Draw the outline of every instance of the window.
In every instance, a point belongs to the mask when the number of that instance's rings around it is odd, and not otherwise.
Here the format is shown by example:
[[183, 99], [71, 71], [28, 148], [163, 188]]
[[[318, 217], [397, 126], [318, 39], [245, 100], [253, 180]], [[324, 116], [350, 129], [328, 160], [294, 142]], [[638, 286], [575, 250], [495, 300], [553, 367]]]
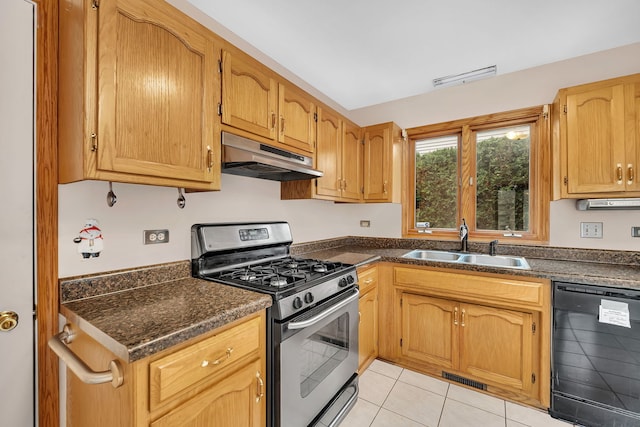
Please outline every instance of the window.
[[546, 242], [548, 238], [549, 176], [549, 121], [546, 106], [526, 109], [408, 129], [410, 152], [407, 185], [407, 196], [403, 205], [403, 230], [405, 237], [457, 238], [459, 226], [464, 218], [470, 230], [470, 238], [479, 241], [497, 239], [515, 242]]

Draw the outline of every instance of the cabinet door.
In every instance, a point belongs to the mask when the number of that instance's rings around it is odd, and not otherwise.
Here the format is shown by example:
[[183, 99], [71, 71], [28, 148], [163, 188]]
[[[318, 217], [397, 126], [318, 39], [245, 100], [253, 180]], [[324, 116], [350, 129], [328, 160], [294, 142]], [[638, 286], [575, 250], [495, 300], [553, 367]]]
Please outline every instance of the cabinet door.
[[260, 362], [256, 361], [217, 383], [210, 388], [150, 424], [151, 427], [243, 427], [264, 426], [266, 419], [265, 398], [259, 396], [265, 391], [264, 384], [265, 379], [260, 372]]
[[390, 199], [390, 159], [392, 147], [391, 146], [391, 131], [389, 126], [376, 126], [368, 128], [365, 133], [364, 156], [364, 200], [387, 201]]
[[626, 143], [626, 157], [627, 161], [626, 168], [627, 191], [640, 191], [640, 177], [637, 170], [640, 166], [640, 83], [627, 85], [626, 92], [626, 104], [625, 109], [628, 113], [626, 117], [625, 139]]
[[343, 178], [342, 195], [343, 199], [358, 200], [362, 199], [363, 161], [363, 145], [361, 139], [361, 129], [357, 126], [353, 124], [345, 122], [344, 125], [342, 140], [342, 172]]
[[341, 193], [342, 178], [341, 171], [342, 167], [341, 158], [341, 142], [342, 120], [338, 114], [326, 109], [318, 108], [317, 139], [316, 162], [316, 167], [323, 172], [323, 176], [317, 179], [316, 194], [325, 196], [340, 197]]
[[278, 140], [282, 143], [308, 152], [313, 153], [315, 147], [316, 133], [316, 107], [312, 99], [299, 90], [279, 84], [279, 127]]
[[359, 312], [360, 316], [359, 327], [359, 371], [361, 374], [367, 365], [377, 357], [378, 351], [378, 315], [377, 292], [377, 288], [373, 288], [360, 297], [359, 302]]
[[624, 84], [596, 89], [568, 95], [566, 101], [567, 149], [567, 187], [569, 193], [592, 193], [625, 191], [625, 171], [627, 166], [625, 156]]
[[461, 340], [460, 347], [460, 371], [469, 373], [475, 378], [497, 385], [504, 386], [528, 393], [531, 389], [532, 367], [532, 347], [533, 339], [531, 314], [469, 304], [460, 304], [460, 325]]
[[278, 87], [275, 79], [262, 68], [259, 63], [238, 55], [233, 55], [228, 51], [223, 51], [222, 56], [222, 122], [231, 126], [274, 140], [277, 136], [277, 104], [278, 98], [277, 93]]
[[458, 363], [458, 310], [456, 302], [442, 299], [407, 293], [401, 293], [402, 336], [401, 349], [402, 356], [452, 369], [457, 369]]
[[175, 9], [163, 2], [153, 1], [116, 0], [101, 3], [98, 15], [98, 129], [94, 144], [98, 151], [97, 166], [99, 170], [151, 176], [211, 182], [218, 171], [220, 145], [214, 109], [218, 87], [217, 56], [212, 33], [185, 15], [175, 13]]

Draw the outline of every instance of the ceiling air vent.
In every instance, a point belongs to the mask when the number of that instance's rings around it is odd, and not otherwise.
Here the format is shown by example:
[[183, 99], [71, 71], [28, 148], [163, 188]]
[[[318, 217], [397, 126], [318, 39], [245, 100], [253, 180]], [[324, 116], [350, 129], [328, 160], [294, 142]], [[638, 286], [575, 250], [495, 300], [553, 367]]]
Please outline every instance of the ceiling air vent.
[[640, 209], [640, 198], [621, 198], [619, 199], [581, 199], [576, 201], [576, 209], [581, 211], [590, 210], [619, 210]]

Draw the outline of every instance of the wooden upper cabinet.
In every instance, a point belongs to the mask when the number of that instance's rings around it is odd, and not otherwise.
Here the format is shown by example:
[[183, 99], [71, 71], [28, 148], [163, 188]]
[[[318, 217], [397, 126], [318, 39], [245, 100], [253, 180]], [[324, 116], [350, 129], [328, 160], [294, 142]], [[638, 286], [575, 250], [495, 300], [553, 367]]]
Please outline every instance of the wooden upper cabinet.
[[270, 72], [255, 61], [248, 57], [224, 50], [222, 56], [222, 123], [232, 126], [269, 139], [275, 140], [278, 135], [277, 128], [278, 84]]
[[568, 95], [566, 101], [567, 111], [566, 115], [567, 131], [568, 179], [568, 192], [573, 193], [586, 193], [616, 191], [624, 191], [623, 174], [623, 168], [627, 169], [625, 160], [624, 105], [624, 85], [615, 86]]
[[280, 82], [274, 73], [255, 60], [239, 52], [224, 50], [222, 54], [222, 123], [265, 139], [261, 140], [276, 146], [282, 145], [306, 155], [315, 151], [316, 125], [316, 107], [314, 99], [294, 86]]
[[156, 0], [116, 0], [102, 3], [95, 10], [86, 2], [65, 3], [60, 15], [60, 80], [59, 125], [60, 183], [86, 179], [93, 179], [184, 187], [198, 189], [220, 189], [220, 155], [219, 122], [215, 109], [219, 91], [219, 76], [216, 70], [218, 59], [217, 39], [210, 31], [165, 2]]
[[363, 146], [361, 134], [361, 128], [350, 122], [345, 121], [343, 125], [342, 142], [342, 177], [343, 181], [342, 198], [353, 201], [359, 201], [362, 199], [363, 185], [363, 163], [364, 161]]
[[279, 98], [278, 106], [279, 114], [279, 126], [278, 141], [289, 146], [295, 147], [308, 152], [314, 153], [316, 137], [316, 105], [312, 98], [307, 95], [303, 92], [290, 86], [288, 87], [281, 83], [278, 90]]
[[364, 191], [363, 197], [365, 201], [378, 202], [399, 202], [400, 198], [401, 163], [401, 153], [402, 149], [400, 128], [392, 122], [371, 126], [364, 128], [364, 177], [363, 181]]
[[343, 120], [338, 114], [326, 109], [319, 108], [317, 128], [317, 138], [316, 169], [323, 171], [323, 176], [317, 179], [316, 190], [317, 195], [335, 197], [337, 198], [341, 196], [342, 181], [342, 132]]
[[363, 153], [361, 135], [361, 128], [346, 119], [334, 111], [327, 108], [317, 107], [316, 141], [315, 168], [323, 172], [323, 177], [312, 180], [283, 182], [281, 186], [281, 199], [294, 199], [311, 198], [347, 202], [360, 202], [362, 198], [362, 175]]
[[559, 91], [555, 104], [557, 111], [554, 115], [559, 124], [554, 135], [554, 155], [560, 156], [556, 166], [555, 198], [563, 197], [569, 198], [592, 197], [596, 195], [615, 197], [632, 196], [640, 196], [640, 184], [636, 173], [639, 163], [638, 114], [640, 74], [563, 89]]

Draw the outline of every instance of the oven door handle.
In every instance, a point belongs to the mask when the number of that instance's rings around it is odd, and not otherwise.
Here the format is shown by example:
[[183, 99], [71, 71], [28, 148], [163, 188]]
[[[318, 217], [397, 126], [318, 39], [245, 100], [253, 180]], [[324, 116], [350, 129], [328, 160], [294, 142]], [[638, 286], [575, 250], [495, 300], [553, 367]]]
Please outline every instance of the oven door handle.
[[342, 308], [350, 303], [354, 300], [358, 299], [359, 295], [359, 290], [356, 288], [353, 295], [330, 307], [326, 310], [308, 319], [302, 321], [296, 322], [291, 322], [287, 325], [289, 330], [302, 329], [311, 326], [329, 316]]

